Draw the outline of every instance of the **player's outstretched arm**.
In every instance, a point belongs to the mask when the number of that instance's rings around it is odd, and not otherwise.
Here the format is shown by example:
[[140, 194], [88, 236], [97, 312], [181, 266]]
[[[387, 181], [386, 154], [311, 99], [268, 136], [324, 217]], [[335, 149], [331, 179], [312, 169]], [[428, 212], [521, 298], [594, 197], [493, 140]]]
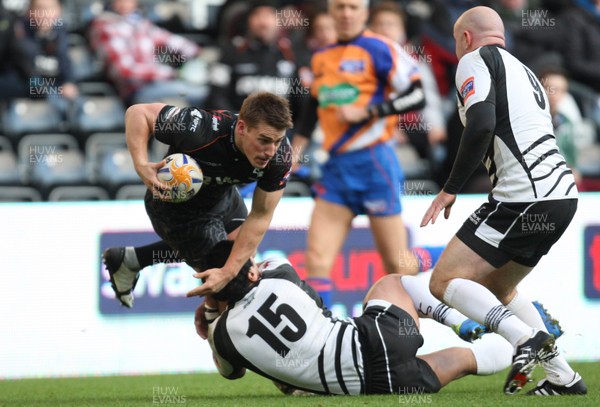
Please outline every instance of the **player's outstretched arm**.
[[241, 226], [230, 255], [225, 265], [221, 268], [215, 268], [193, 274], [195, 278], [203, 279], [204, 283], [200, 286], [188, 292], [186, 297], [201, 296], [218, 292], [226, 286], [237, 274], [247, 260], [255, 255], [258, 247], [271, 222], [275, 210], [283, 194], [283, 189], [271, 192], [267, 192], [258, 187], [254, 191], [251, 210], [247, 218]]
[[149, 162], [148, 153], [148, 146], [149, 140], [154, 131], [155, 123], [159, 113], [165, 105], [160, 103], [152, 104], [139, 104], [129, 107], [125, 116], [125, 126], [126, 140], [134, 165], [136, 171], [146, 186], [151, 190], [156, 186], [166, 189], [166, 186], [161, 185], [157, 177], [157, 170], [165, 164], [164, 161], [159, 163]]

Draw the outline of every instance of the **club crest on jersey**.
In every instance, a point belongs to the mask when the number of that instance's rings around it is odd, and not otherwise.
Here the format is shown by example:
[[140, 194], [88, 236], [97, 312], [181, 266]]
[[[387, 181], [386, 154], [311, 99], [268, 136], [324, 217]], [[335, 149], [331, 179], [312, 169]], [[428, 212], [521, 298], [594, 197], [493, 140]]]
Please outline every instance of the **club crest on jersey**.
[[365, 68], [364, 60], [356, 59], [345, 59], [340, 62], [340, 72], [344, 72], [353, 73], [362, 72], [366, 69]]
[[460, 93], [463, 100], [463, 103], [465, 103], [469, 97], [475, 93], [474, 84], [474, 76], [467, 78], [463, 83], [460, 90]]
[[253, 173], [253, 178], [260, 178], [264, 175], [264, 171], [262, 169], [258, 168], [254, 168]]

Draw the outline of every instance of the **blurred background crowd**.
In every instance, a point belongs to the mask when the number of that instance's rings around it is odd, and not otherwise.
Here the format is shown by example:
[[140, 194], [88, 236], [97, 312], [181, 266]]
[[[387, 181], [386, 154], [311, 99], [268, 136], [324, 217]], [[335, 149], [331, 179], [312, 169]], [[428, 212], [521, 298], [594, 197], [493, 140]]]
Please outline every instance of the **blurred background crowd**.
[[[310, 59], [313, 52], [336, 41], [335, 26], [326, 12], [326, 0], [120, 0], [98, 1], [70, 0], [1, 0], [0, 5], [0, 201], [140, 199], [145, 189], [135, 173], [124, 139], [124, 112], [130, 104], [157, 101], [182, 106], [238, 110], [244, 97], [256, 90], [266, 90], [289, 98], [296, 120], [301, 120], [301, 107], [309, 94], [311, 79]], [[506, 22], [507, 49], [539, 75], [547, 93], [560, 149], [574, 172], [581, 191], [600, 191], [600, 0], [511, 0], [481, 1], [459, 0], [371, 0], [370, 29], [400, 43], [420, 64], [428, 104], [424, 110], [399, 117], [395, 144], [406, 177], [405, 194], [432, 194], [439, 191], [451, 169], [462, 130], [456, 107], [454, 75], [457, 62], [451, 30], [460, 13], [478, 4], [495, 8]], [[319, 177], [319, 165], [326, 155], [320, 150], [318, 127], [300, 166], [296, 168], [285, 194], [289, 196], [310, 196], [310, 184]], [[488, 193], [490, 186], [482, 166], [473, 176], [464, 192]], [[151, 158], [160, 161], [167, 148], [156, 141], [151, 146]]]

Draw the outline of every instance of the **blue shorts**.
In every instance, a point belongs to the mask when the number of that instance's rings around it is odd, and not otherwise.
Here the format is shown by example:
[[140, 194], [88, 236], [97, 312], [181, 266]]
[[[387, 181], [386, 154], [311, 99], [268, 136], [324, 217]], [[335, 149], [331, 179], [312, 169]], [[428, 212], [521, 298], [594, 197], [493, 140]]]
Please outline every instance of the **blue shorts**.
[[322, 199], [348, 207], [357, 215], [362, 214], [377, 216], [389, 216], [401, 213], [400, 195], [404, 180], [404, 176], [393, 148], [384, 142], [368, 148], [332, 156], [324, 165], [322, 169], [322, 178], [315, 184], [314, 189], [315, 194]]

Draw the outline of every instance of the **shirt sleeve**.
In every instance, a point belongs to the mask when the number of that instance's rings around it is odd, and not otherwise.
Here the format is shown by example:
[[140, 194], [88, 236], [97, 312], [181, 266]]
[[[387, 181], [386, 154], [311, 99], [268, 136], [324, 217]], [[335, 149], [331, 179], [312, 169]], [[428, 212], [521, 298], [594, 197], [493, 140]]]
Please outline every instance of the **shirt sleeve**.
[[416, 60], [415, 60], [398, 44], [394, 43], [391, 49], [391, 53], [393, 65], [391, 70], [389, 73], [389, 82], [397, 94], [401, 94], [411, 87], [411, 85], [421, 79], [421, 74]]
[[229, 129], [234, 116], [229, 112], [225, 111], [221, 112], [211, 112], [192, 107], [183, 108], [167, 105], [160, 112], [156, 120], [154, 128], [154, 135], [156, 139], [164, 143], [172, 146], [176, 149], [183, 152], [191, 152], [202, 148], [213, 142], [216, 138], [221, 137], [228, 136], [227, 128]]
[[466, 113], [471, 106], [484, 100], [495, 104], [495, 95], [491, 80], [491, 75], [485, 63], [478, 52], [474, 51], [464, 56], [460, 60], [457, 68], [455, 84], [458, 93], [459, 109], [463, 110], [462, 115], [466, 119]]

